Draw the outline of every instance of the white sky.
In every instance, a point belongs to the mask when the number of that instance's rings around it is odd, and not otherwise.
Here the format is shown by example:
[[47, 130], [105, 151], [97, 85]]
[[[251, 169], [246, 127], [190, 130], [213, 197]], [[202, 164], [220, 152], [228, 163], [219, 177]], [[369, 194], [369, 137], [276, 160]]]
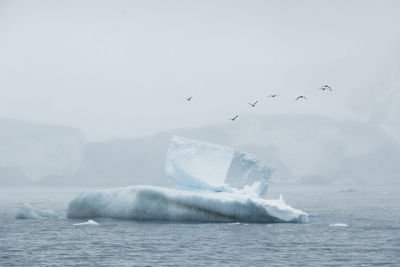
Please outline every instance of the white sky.
[[[363, 117], [362, 113], [353, 113], [351, 99], [357, 94], [364, 94], [362, 88], [378, 83], [399, 70], [400, 24], [400, 1], [375, 0], [317, 1], [167, 1], [6, 1], [0, 0], [0, 117], [15, 118], [45, 123], [75, 126], [81, 129], [90, 141], [119, 137], [136, 137], [176, 128], [223, 122], [236, 114], [309, 113], [340, 117]], [[335, 93], [327, 97], [317, 87], [326, 83], [332, 85]], [[309, 96], [307, 103], [293, 102], [299, 94]], [[260, 100], [255, 109], [250, 109], [246, 102]], [[265, 98], [272, 93], [280, 94], [278, 99]], [[183, 98], [192, 94], [193, 102], [187, 103]]]

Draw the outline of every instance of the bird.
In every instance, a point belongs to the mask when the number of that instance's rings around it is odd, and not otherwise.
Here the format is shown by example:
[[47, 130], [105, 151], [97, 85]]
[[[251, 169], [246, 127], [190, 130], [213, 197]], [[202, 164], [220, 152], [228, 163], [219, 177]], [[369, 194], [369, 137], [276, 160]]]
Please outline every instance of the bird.
[[306, 97], [301, 95], [302, 96], [299, 96], [295, 99], [296, 101], [302, 98], [304, 99], [308, 99]]
[[325, 90], [333, 91], [331, 87], [328, 85], [322, 85], [324, 86], [320, 87], [320, 90], [326, 91]]
[[277, 94], [274, 94], [267, 96], [270, 97], [274, 98], [278, 96]]
[[229, 120], [234, 121], [238, 118], [238, 116], [240, 115], [237, 115]]
[[253, 102], [255, 103], [247, 103], [254, 108], [255, 106], [258, 102], [258, 101]]
[[188, 101], [192, 101], [190, 100], [194, 97], [192, 96], [189, 97], [185, 99]]

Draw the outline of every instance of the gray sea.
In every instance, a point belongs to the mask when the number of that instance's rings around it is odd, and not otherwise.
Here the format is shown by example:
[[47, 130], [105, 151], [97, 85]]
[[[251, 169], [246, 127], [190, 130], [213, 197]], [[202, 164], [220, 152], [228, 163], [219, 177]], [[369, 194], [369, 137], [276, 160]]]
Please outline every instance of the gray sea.
[[[84, 221], [65, 218], [68, 202], [85, 188], [28, 188], [4, 187], [0, 189], [0, 266], [376, 266], [400, 266], [400, 191], [396, 188], [342, 192], [338, 189], [316, 188], [279, 189], [270, 186], [270, 198], [277, 198], [281, 192], [287, 203], [310, 214], [310, 222], [305, 224], [251, 224], [235, 222], [231, 223], [198, 223], [143, 222], [93, 218], [100, 226], [76, 226], [72, 225]], [[24, 203], [29, 203], [37, 208], [54, 210], [61, 215], [61, 219], [16, 219], [15, 215]]]

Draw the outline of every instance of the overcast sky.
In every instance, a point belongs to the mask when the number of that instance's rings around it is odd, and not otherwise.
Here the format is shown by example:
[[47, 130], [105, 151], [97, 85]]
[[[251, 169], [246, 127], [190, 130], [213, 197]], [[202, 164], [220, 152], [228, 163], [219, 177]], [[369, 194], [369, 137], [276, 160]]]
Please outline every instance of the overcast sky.
[[[377, 0], [373, 1], [322, 1], [266, 1], [152, 1], [0, 1], [0, 117], [14, 118], [52, 124], [70, 125], [81, 129], [90, 141], [119, 137], [136, 137], [171, 129], [223, 122], [237, 114], [311, 113], [346, 118], [365, 119], [367, 113], [357, 99], [371, 98], [371, 94], [393, 87], [375, 89], [376, 85], [386, 80], [398, 80], [400, 52], [400, 1]], [[327, 83], [334, 88], [333, 94], [319, 91], [318, 87]], [[300, 103], [293, 100], [300, 94], [310, 98], [307, 102]], [[261, 101], [252, 110], [246, 102]], [[265, 96], [275, 93], [279, 94], [278, 99], [270, 99]], [[194, 96], [190, 104], [183, 99], [188, 96]], [[374, 111], [383, 107], [370, 105]]]

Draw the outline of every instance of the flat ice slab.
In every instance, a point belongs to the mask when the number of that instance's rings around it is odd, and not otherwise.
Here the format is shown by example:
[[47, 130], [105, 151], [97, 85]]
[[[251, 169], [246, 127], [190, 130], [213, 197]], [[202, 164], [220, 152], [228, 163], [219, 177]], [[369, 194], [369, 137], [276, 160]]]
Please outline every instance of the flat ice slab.
[[252, 185], [256, 182], [261, 182], [263, 188], [261, 193], [265, 192], [267, 188], [267, 182], [274, 171], [258, 161], [255, 155], [243, 152], [233, 148], [205, 142], [176, 136], [171, 140], [167, 155], [166, 164], [166, 172], [168, 177], [182, 187], [218, 191], [223, 191], [226, 185], [234, 188], [241, 189], [246, 185]]
[[265, 223], [288, 222], [307, 222], [308, 218], [307, 214], [288, 205], [282, 199], [274, 200], [267, 200], [245, 194], [224, 192], [197, 191], [179, 190], [148, 186], [133, 186], [129, 187], [97, 191], [90, 191], [82, 193], [70, 202], [67, 214], [69, 218], [90, 218], [101, 217], [125, 219], [143, 220], [183, 221], [206, 222], [256, 222]]

